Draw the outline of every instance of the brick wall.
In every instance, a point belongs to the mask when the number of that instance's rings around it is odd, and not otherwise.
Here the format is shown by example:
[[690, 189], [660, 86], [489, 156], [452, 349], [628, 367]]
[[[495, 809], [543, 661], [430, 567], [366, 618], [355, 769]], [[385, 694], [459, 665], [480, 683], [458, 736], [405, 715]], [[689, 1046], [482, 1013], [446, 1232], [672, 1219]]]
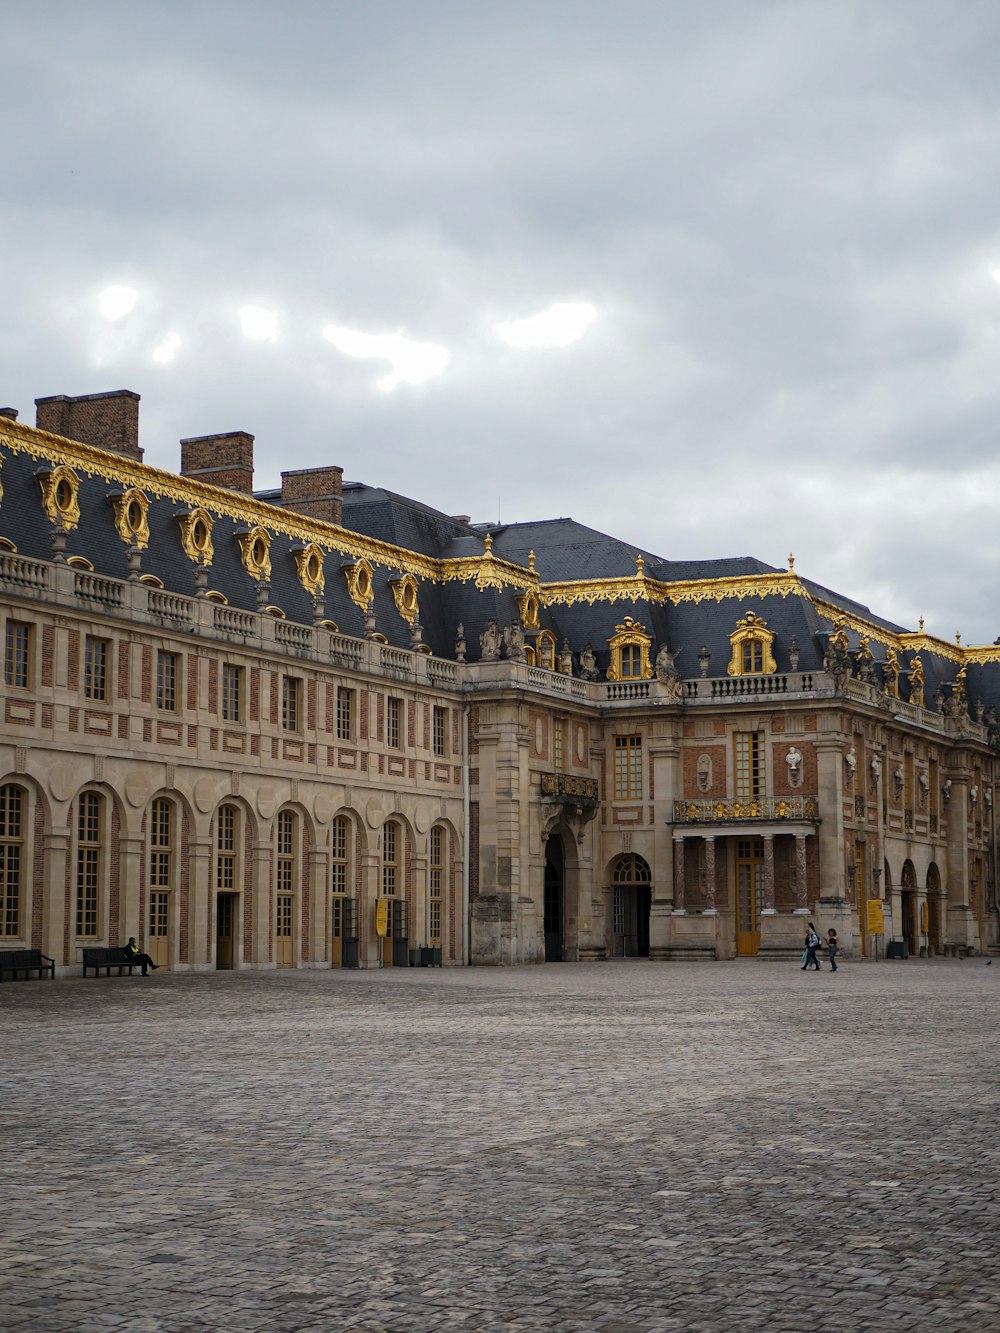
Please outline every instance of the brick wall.
[[294, 512], [332, 524], [340, 525], [342, 521], [342, 485], [343, 469], [337, 465], [318, 468], [282, 472], [281, 506]]
[[253, 494], [253, 451], [254, 435], [238, 431], [201, 437], [191, 437], [181, 440], [181, 475], [215, 486], [236, 491], [248, 495]]
[[140, 396], [132, 391], [120, 390], [112, 392], [71, 397], [60, 395], [36, 399], [36, 428], [98, 448], [119, 453], [141, 462], [144, 453], [138, 444], [138, 412]]

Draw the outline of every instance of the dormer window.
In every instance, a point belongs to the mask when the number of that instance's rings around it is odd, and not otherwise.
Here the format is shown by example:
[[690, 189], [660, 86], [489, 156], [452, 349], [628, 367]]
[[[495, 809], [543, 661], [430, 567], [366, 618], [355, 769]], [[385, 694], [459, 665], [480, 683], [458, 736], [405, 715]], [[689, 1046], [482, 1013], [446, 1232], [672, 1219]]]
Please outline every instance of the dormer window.
[[765, 621], [751, 611], [743, 618], [738, 620], [736, 629], [730, 637], [732, 655], [726, 673], [731, 676], [772, 674], [778, 669], [773, 654], [774, 633], [767, 629]]
[[623, 623], [616, 626], [615, 635], [608, 641], [611, 657], [611, 662], [606, 675], [610, 681], [649, 679], [653, 674], [649, 656], [652, 640], [643, 626], [627, 616]]

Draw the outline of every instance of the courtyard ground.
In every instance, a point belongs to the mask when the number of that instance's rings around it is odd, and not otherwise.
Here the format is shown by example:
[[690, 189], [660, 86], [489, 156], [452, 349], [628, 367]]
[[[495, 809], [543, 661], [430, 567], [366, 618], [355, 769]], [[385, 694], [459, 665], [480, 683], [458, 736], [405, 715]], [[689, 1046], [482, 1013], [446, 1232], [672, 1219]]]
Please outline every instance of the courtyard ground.
[[0, 1045], [4, 1075], [0, 1325], [6, 1333], [306, 1330], [653, 1333], [663, 1330], [1000, 1330], [1000, 959], [845, 962], [838, 973], [803, 974], [795, 963], [671, 964], [629, 961], [533, 968], [182, 974], [4, 984], [0, 990]]

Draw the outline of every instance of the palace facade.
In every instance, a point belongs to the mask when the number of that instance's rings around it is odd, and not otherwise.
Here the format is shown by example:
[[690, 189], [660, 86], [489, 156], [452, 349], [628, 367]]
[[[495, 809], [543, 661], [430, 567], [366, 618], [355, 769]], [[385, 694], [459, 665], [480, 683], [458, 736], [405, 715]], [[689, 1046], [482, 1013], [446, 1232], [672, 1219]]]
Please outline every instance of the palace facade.
[[0, 947], [40, 947], [65, 975], [79, 971], [82, 947], [137, 939], [162, 966], [177, 969], [542, 963], [641, 955], [660, 960], [788, 957], [801, 951], [806, 919], [836, 929], [854, 954], [987, 951], [997, 945], [996, 822], [1000, 647], [967, 647], [893, 624], [797, 573], [745, 558], [673, 562], [568, 520], [478, 525], [376, 487], [344, 480], [339, 466], [283, 472], [280, 491], [253, 491], [253, 437], [242, 432], [182, 440], [177, 474], [146, 466], [139, 443], [137, 394], [39, 398], [34, 429], [0, 408], [0, 597], [5, 673], [0, 751]]

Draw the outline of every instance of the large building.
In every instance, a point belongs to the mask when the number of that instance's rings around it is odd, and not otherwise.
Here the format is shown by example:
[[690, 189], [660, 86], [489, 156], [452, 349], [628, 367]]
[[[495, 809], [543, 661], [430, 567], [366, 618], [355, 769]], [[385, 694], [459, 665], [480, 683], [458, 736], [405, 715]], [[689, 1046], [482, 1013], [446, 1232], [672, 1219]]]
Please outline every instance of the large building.
[[143, 464], [135, 393], [39, 398], [35, 429], [0, 408], [0, 588], [4, 665], [0, 766], [0, 947], [39, 947], [72, 974], [87, 944], [120, 944], [133, 934], [163, 967], [189, 969], [545, 962], [641, 955], [660, 960], [792, 956], [810, 919], [861, 955], [987, 950], [998, 942], [995, 860], [1000, 647], [965, 647], [890, 623], [849, 599], [749, 557], [682, 563], [563, 519], [510, 525], [475, 524], [370, 485], [343, 481], [340, 466], [283, 472], [280, 491], [253, 491], [253, 437], [243, 432], [182, 440], [178, 475]]

